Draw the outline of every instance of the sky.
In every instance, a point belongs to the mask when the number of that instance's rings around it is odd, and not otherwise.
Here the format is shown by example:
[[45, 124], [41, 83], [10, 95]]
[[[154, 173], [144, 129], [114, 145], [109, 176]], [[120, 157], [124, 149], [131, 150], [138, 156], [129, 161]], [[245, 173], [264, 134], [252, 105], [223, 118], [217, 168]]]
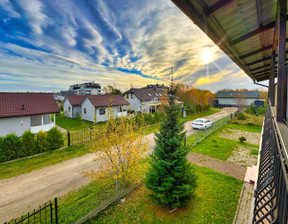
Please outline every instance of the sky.
[[113, 84], [122, 91], [134, 87], [140, 87], [156, 83], [168, 83], [172, 68], [177, 82], [204, 89], [208, 89], [214, 92], [224, 88], [258, 88], [246, 74], [221, 51], [200, 29], [169, 0], [44, 0], [0, 0], [0, 91], [52, 91], [67, 90], [70, 85], [83, 82], [94, 81], [103, 87]]

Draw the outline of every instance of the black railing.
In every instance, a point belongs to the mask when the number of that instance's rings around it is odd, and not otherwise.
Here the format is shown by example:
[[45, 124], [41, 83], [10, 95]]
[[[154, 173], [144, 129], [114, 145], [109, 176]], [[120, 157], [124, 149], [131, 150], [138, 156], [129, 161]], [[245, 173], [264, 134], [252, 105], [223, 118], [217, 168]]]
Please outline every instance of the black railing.
[[282, 224], [287, 223], [288, 196], [287, 195], [288, 189], [287, 172], [288, 168], [287, 163], [287, 159], [285, 155], [286, 149], [281, 140], [281, 135], [279, 135], [276, 123], [272, 113], [271, 107], [268, 107], [265, 116], [262, 139], [262, 147], [260, 153], [259, 173], [258, 174], [257, 186], [254, 193], [255, 201], [254, 211], [252, 223], [255, 224], [273, 223]]
[[28, 214], [19, 218], [15, 219], [12, 220], [8, 222], [4, 222], [4, 224], [22, 224], [26, 223], [37, 224], [45, 223], [46, 224], [58, 224], [58, 209], [57, 198], [55, 198], [53, 204], [53, 201], [49, 201], [49, 203], [45, 203], [44, 205], [39, 207], [39, 209], [34, 209], [34, 211], [30, 213], [28, 211]]

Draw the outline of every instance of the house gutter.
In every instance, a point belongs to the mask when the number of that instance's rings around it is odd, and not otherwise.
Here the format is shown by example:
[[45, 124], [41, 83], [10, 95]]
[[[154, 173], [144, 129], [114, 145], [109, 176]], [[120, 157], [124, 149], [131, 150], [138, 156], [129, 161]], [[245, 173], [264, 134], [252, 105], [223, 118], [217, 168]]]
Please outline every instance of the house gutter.
[[257, 83], [255, 80], [253, 81], [255, 85], [259, 85], [260, 86], [269, 88], [269, 86], [263, 84]]

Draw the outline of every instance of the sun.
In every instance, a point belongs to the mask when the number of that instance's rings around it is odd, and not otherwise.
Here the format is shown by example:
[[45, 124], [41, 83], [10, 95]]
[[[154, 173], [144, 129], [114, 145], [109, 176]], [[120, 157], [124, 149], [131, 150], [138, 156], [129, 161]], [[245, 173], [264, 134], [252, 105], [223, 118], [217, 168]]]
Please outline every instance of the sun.
[[213, 52], [210, 50], [204, 50], [202, 53], [201, 58], [203, 63], [206, 64], [210, 63], [213, 59]]

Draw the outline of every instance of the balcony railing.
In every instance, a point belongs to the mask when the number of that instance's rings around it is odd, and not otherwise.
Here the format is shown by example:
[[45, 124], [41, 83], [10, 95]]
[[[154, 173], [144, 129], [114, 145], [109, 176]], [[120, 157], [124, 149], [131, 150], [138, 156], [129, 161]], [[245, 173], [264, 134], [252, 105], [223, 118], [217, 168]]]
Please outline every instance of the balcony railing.
[[[269, 106], [266, 112], [264, 123], [262, 140], [262, 148], [260, 152], [260, 159], [257, 184], [254, 194], [255, 201], [252, 224], [276, 223], [283, 224], [281, 223], [287, 223], [288, 195], [287, 197], [288, 190], [287, 185], [288, 187], [287, 172], [288, 168], [287, 163], [288, 161], [286, 156], [287, 152], [282, 139], [286, 137], [281, 135], [274, 117], [273, 115], [272, 108]], [[286, 138], [288, 138], [287, 134]]]

